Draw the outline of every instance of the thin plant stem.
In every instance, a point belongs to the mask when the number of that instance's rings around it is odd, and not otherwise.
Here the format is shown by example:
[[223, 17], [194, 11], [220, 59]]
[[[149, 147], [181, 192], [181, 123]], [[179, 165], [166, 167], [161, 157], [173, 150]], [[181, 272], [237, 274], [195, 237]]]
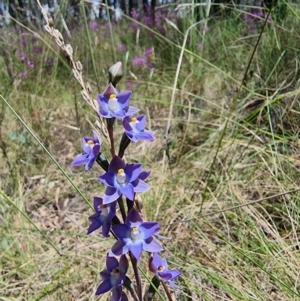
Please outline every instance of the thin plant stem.
[[113, 125], [109, 124], [108, 123], [107, 128], [108, 132], [111, 146], [111, 153], [113, 159], [116, 156], [114, 142], [113, 127]]
[[131, 252], [129, 252], [129, 254], [131, 261], [135, 277], [136, 281], [137, 289], [137, 293], [139, 300], [142, 300], [142, 288], [140, 274], [138, 269], [137, 262], [136, 258], [133, 256]]
[[167, 296], [169, 301], [173, 301], [173, 299], [167, 286], [164, 281], [161, 281], [163, 287]]
[[121, 195], [118, 199], [118, 203], [121, 213], [123, 220], [124, 223], [126, 219], [126, 214], [124, 205], [122, 196]]

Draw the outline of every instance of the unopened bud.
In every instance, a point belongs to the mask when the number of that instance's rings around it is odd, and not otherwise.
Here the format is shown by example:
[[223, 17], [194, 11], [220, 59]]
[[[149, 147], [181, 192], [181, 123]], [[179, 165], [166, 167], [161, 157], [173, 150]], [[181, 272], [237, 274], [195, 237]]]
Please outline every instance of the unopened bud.
[[118, 62], [116, 63], [110, 67], [108, 71], [109, 75], [109, 80], [113, 85], [115, 87], [121, 79], [123, 75], [122, 63], [120, 62]]

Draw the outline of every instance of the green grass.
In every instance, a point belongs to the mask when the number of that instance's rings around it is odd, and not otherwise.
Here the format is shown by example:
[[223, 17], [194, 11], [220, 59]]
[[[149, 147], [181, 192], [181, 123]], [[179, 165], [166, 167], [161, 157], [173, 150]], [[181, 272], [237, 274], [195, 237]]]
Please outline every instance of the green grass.
[[[298, 300], [300, 296], [298, 280], [299, 260], [299, 158], [299, 49], [299, 38], [294, 29], [299, 27], [300, 11], [289, 3], [286, 18], [280, 23], [267, 23], [251, 62], [244, 86], [241, 84], [260, 32], [248, 33], [245, 23], [239, 18], [241, 12], [234, 8], [230, 18], [210, 16], [208, 20], [209, 31], [204, 34], [200, 24], [193, 27], [194, 21], [189, 16], [177, 29], [165, 22], [166, 34], [160, 34], [157, 29], [150, 29], [141, 25], [139, 35], [130, 29], [128, 20], [124, 20], [106, 32], [102, 26], [98, 32], [88, 31], [88, 27], [71, 31], [74, 60], [83, 62], [83, 79], [91, 85], [93, 99], [107, 84], [106, 69], [117, 60], [122, 60], [125, 72], [119, 88], [124, 90], [128, 84], [133, 85], [132, 105], [140, 108], [147, 116], [149, 127], [157, 132], [154, 143], [140, 143], [129, 147], [125, 157], [128, 162], [141, 161], [145, 169], [151, 169], [151, 190], [140, 196], [144, 206], [142, 214], [145, 220], [157, 220], [161, 226], [161, 234], [172, 239], [163, 241], [170, 267], [180, 269], [183, 273], [177, 283], [182, 289], [173, 292], [175, 300]], [[89, 135], [97, 117], [91, 107], [81, 99], [80, 88], [58, 48], [46, 32], [38, 32], [42, 53], [34, 55], [35, 67], [28, 70], [28, 76], [14, 81], [11, 75], [23, 72], [25, 67], [19, 58], [20, 36], [12, 29], [5, 29], [14, 41], [15, 51], [1, 57], [0, 174], [0, 300], [96, 300], [94, 293], [100, 281], [99, 273], [104, 267], [106, 254], [113, 242], [113, 238], [103, 240], [98, 234], [87, 236], [88, 217], [93, 212], [89, 206], [93, 196], [102, 196], [103, 188], [96, 179], [102, 172], [98, 166], [87, 172], [69, 165], [81, 149], [81, 137]], [[147, 68], [131, 66], [131, 58], [143, 54], [148, 47], [155, 48], [154, 73]], [[112, 51], [112, 45], [126, 44], [128, 52]], [[147, 276], [151, 278], [144, 255], [142, 267]], [[33, 50], [29, 43], [23, 50], [29, 57]], [[1, 37], [1, 46], [7, 47], [9, 40]], [[53, 65], [44, 64], [49, 56], [54, 58]], [[104, 152], [109, 155], [109, 146], [105, 144]], [[108, 300], [108, 293], [99, 300]], [[204, 40], [204, 49], [198, 47]], [[121, 129], [116, 134], [121, 138]]]

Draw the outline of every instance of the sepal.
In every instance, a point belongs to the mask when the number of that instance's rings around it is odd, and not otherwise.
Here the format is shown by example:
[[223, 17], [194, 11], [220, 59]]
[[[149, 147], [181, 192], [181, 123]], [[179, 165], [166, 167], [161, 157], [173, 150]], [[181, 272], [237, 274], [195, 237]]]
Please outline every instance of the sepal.
[[161, 280], [155, 275], [152, 279], [150, 285], [147, 295], [145, 299], [145, 300], [149, 301], [153, 300], [154, 296], [158, 289], [161, 282]]
[[99, 153], [97, 157], [96, 161], [103, 169], [103, 170], [107, 172], [108, 171], [109, 163], [109, 162], [105, 156], [101, 153]]
[[122, 155], [123, 157], [125, 151], [129, 145], [130, 145], [131, 141], [126, 134], [127, 133], [124, 133], [121, 139], [119, 150], [119, 152], [118, 156], [122, 158]]

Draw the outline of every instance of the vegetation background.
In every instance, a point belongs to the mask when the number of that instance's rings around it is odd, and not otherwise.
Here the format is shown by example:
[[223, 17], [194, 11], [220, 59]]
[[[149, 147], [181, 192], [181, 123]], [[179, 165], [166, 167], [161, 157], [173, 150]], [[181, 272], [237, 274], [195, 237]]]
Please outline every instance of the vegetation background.
[[[82, 62], [84, 78], [91, 86], [95, 98], [107, 85], [107, 68], [119, 60], [124, 65], [124, 77], [118, 88], [133, 90], [132, 104], [147, 115], [149, 129], [156, 131], [156, 140], [152, 143], [143, 142], [129, 147], [126, 158], [128, 162], [142, 161], [144, 168], [152, 170], [151, 191], [141, 195], [144, 219], [159, 221], [162, 229], [161, 234], [172, 238], [164, 243], [169, 265], [184, 272], [177, 282], [182, 289], [173, 292], [175, 300], [285, 300], [300, 300], [299, 267], [299, 170], [300, 166], [299, 143], [299, 75], [300, 15], [299, 2], [279, 0], [270, 12], [262, 3], [244, 6], [224, 4], [216, 10], [205, 7], [196, 13], [196, 3], [182, 2], [156, 6], [154, 21], [141, 9], [119, 20], [88, 20], [84, 9], [76, 25], [58, 13], [53, 16], [54, 23], [74, 49], [74, 58]], [[79, 187], [88, 202], [104, 190], [96, 179], [102, 171], [96, 165], [88, 174], [81, 168], [71, 168], [70, 163], [81, 150], [81, 138], [90, 134], [97, 116], [81, 98], [80, 88], [59, 48], [39, 23], [15, 20], [11, 25], [1, 29], [0, 78], [1, 105], [0, 122], [0, 300], [46, 300], [100, 300], [93, 295], [100, 281], [99, 273], [105, 265], [104, 259], [113, 239], [99, 239], [98, 234], [87, 236], [88, 217], [93, 211], [72, 185]], [[107, 301], [108, 294], [99, 298]], [[144, 271], [150, 277], [145, 264]]]

